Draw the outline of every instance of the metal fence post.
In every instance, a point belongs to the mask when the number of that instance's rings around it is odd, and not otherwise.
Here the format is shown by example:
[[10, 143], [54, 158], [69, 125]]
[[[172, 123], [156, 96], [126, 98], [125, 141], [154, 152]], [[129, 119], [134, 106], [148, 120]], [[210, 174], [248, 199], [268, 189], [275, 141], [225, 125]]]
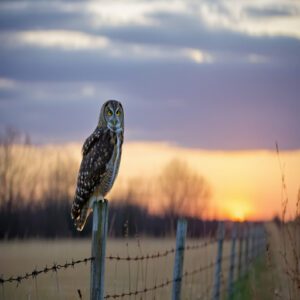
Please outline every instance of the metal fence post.
[[238, 278], [241, 278], [242, 274], [242, 259], [243, 249], [244, 231], [243, 224], [241, 223], [239, 223], [239, 228], [238, 232], [239, 236], [239, 245], [238, 262]]
[[232, 234], [231, 248], [230, 261], [229, 271], [228, 282], [228, 299], [231, 299], [233, 295], [233, 289], [234, 275], [235, 257], [236, 240], [237, 234], [237, 224], [235, 223], [233, 223]]
[[104, 287], [105, 265], [105, 261], [106, 243], [108, 223], [108, 203], [106, 199], [104, 202], [95, 201], [93, 205], [93, 217], [92, 240], [92, 249], [91, 254], [94, 259], [92, 260], [91, 265], [91, 273], [90, 296], [91, 300], [104, 300]]
[[217, 255], [215, 271], [215, 275], [213, 291], [213, 300], [217, 300], [220, 299], [220, 290], [221, 278], [222, 264], [222, 260], [223, 244], [225, 232], [224, 231], [224, 223], [222, 222], [220, 222], [218, 228], [218, 244]]
[[174, 265], [173, 278], [172, 299], [173, 300], [179, 300], [181, 295], [181, 291], [182, 275], [183, 271], [184, 253], [185, 243], [187, 228], [187, 223], [185, 219], [179, 219], [177, 223], [176, 244], [176, 248]]

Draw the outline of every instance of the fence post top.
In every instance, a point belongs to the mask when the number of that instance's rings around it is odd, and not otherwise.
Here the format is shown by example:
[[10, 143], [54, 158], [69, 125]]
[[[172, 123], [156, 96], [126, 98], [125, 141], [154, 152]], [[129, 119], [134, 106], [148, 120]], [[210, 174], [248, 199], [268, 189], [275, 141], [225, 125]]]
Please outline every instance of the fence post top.
[[178, 223], [182, 223], [180, 224], [185, 225], [187, 224], [187, 220], [185, 218], [181, 217], [178, 219]]

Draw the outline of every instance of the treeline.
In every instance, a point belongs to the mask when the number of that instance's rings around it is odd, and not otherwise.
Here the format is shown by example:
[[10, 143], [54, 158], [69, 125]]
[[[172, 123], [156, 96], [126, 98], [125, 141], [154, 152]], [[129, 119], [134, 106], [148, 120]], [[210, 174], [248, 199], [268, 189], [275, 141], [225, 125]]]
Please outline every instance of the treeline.
[[[76, 231], [70, 216], [70, 204], [69, 200], [57, 201], [49, 200], [42, 203], [30, 203], [22, 204], [12, 207], [8, 205], [0, 207], [0, 239], [27, 238], [45, 238], [90, 237], [92, 221], [91, 215], [83, 231], [79, 233]], [[114, 237], [127, 237], [143, 236], [143, 235], [160, 237], [167, 236], [174, 233], [176, 229], [176, 217], [175, 216], [172, 229], [170, 226], [170, 219], [166, 216], [153, 215], [148, 213], [146, 209], [130, 203], [111, 203], [109, 207], [109, 218], [108, 235]], [[212, 234], [216, 231], [217, 221], [205, 221], [195, 218], [187, 217], [188, 221], [189, 235], [197, 237]]]
[[[38, 147], [31, 145], [28, 136], [24, 136], [13, 130], [9, 130], [0, 137], [0, 238], [21, 238], [44, 237], [48, 238], [61, 237], [80, 237], [89, 235], [91, 228], [91, 217], [82, 234], [75, 231], [70, 215], [70, 207], [73, 200], [80, 160], [80, 148], [73, 146], [56, 146]], [[201, 222], [201, 215], [207, 208], [211, 193], [210, 188], [204, 177], [198, 174], [183, 161], [176, 159], [170, 161], [156, 178], [134, 178], [123, 181], [118, 179], [109, 198], [111, 200], [109, 222], [109, 234], [116, 237], [142, 235], [164, 236], [175, 233], [176, 219], [180, 216], [189, 216], [190, 235], [203, 235], [215, 230], [215, 222]], [[149, 213], [154, 207], [158, 210], [156, 215]]]

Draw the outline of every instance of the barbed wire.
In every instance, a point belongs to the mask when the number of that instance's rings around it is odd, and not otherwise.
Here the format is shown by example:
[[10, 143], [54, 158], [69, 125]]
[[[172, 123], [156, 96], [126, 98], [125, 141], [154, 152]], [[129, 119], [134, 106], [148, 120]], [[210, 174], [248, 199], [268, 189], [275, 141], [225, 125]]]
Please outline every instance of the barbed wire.
[[172, 253], [175, 253], [175, 249], [174, 248], [170, 248], [172, 249], [166, 250], [163, 252], [159, 252], [151, 254], [147, 254], [139, 256], [124, 256], [124, 257], [117, 255], [118, 256], [110, 255], [105, 258], [109, 260], [126, 261], [137, 261], [153, 259], [163, 257], [165, 257]]
[[193, 275], [209, 269], [215, 266], [217, 264], [213, 262], [203, 267], [200, 267], [191, 271], [187, 271], [183, 272], [182, 276], [178, 278], [174, 279], [167, 279], [159, 284], [154, 284], [156, 285], [147, 288], [147, 287], [144, 288], [139, 290], [124, 292], [120, 294], [108, 294], [104, 296], [104, 299], [113, 299], [122, 298], [128, 296], [136, 296], [140, 294], [144, 294], [167, 286], [176, 281], [180, 281], [185, 277]]
[[[56, 272], [61, 269], [66, 269], [82, 263], [86, 263], [90, 261], [94, 260], [94, 257], [90, 257], [77, 260], [73, 260], [70, 262], [66, 262], [65, 264], [61, 264], [53, 263], [53, 265], [49, 267], [47, 265], [41, 269], [35, 269], [31, 272], [23, 275], [13, 276], [5, 279], [0, 275], [0, 284], [17, 282], [19, 284], [24, 280], [32, 278], [35, 278], [41, 274], [45, 274], [51, 271]], [[172, 248], [164, 251], [151, 254], [144, 255], [132, 257], [133, 256], [129, 256], [123, 257], [110, 255], [105, 258], [109, 260], [126, 261], [136, 261], [153, 259], [167, 256], [172, 253], [175, 253], [176, 250], [194, 250], [206, 247], [209, 245], [214, 243], [216, 241], [213, 239], [204, 243], [193, 245], [188, 245], [183, 248]]]
[[110, 255], [105, 258], [109, 260], [126, 261], [137, 261], [154, 259], [168, 256], [170, 254], [175, 253], [177, 249], [180, 250], [185, 250], [189, 251], [190, 250], [194, 250], [204, 248], [216, 242], [216, 239], [212, 239], [212, 240], [204, 242], [204, 243], [193, 245], [188, 245], [183, 248], [171, 248], [166, 250], [162, 252], [159, 252], [159, 251], [155, 253], [142, 255], [138, 256], [129, 256]]
[[0, 284], [17, 282], [17, 284], [19, 284], [24, 280], [30, 279], [31, 278], [35, 278], [41, 274], [45, 274], [52, 271], [52, 272], [56, 272], [61, 269], [66, 269], [71, 267], [74, 268], [74, 266], [83, 263], [87, 264], [87, 262], [94, 260], [94, 257], [87, 257], [89, 258], [85, 258], [77, 260], [72, 260], [71, 262], [67, 262], [64, 264], [59, 264], [55, 263], [50, 267], [46, 266], [42, 269], [38, 270], [36, 269], [29, 273], [25, 273], [24, 275], [14, 276], [5, 279], [2, 277], [0, 277]]

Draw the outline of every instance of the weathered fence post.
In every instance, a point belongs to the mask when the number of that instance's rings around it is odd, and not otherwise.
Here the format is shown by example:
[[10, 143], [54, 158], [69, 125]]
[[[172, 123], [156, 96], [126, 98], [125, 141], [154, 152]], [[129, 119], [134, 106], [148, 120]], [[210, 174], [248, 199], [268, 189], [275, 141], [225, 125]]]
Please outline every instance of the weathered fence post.
[[257, 230], [258, 226], [255, 224], [253, 225], [252, 240], [252, 257], [253, 263], [256, 258], [257, 256], [256, 250], [257, 246]]
[[248, 247], [248, 272], [250, 268], [252, 263], [252, 244], [253, 238], [252, 240], [253, 234], [253, 224], [251, 223], [249, 224], [248, 237], [248, 241], [249, 239], [248, 244], [249, 242]]
[[262, 238], [261, 236], [262, 241], [261, 252], [262, 253], [266, 250], [267, 242], [267, 233], [265, 228], [263, 225], [262, 230]]
[[95, 258], [91, 261], [91, 274], [90, 297], [91, 300], [104, 300], [104, 287], [105, 265], [105, 261], [106, 243], [108, 223], [108, 203], [106, 199], [104, 202], [95, 201], [93, 205], [93, 216], [92, 239], [92, 245], [91, 256]]
[[266, 245], [265, 246], [266, 238], [266, 233], [263, 225], [262, 224], [259, 228], [258, 235], [258, 247], [257, 245], [258, 250], [256, 251], [258, 251], [258, 255], [261, 255], [265, 249]]
[[224, 224], [223, 222], [219, 222], [217, 236], [218, 234], [218, 243], [217, 256], [215, 270], [215, 275], [213, 291], [213, 300], [217, 300], [220, 299], [220, 290], [221, 278], [222, 264], [222, 260], [223, 244], [225, 232], [224, 228]]
[[242, 223], [239, 223], [239, 228], [238, 232], [239, 236], [239, 245], [238, 262], [238, 278], [241, 278], [242, 274], [242, 260], [243, 248], [244, 232], [244, 228]]
[[231, 248], [230, 261], [229, 271], [228, 282], [228, 299], [231, 299], [233, 296], [233, 289], [234, 275], [235, 257], [236, 238], [237, 236], [237, 224], [235, 223], [233, 223], [232, 234]]
[[248, 271], [249, 265], [249, 235], [250, 237], [249, 223], [247, 223], [246, 222], [244, 231], [245, 241], [245, 249], [244, 266], [243, 275], [246, 275]]
[[176, 243], [176, 248], [174, 265], [173, 278], [172, 299], [173, 300], [180, 300], [181, 290], [182, 277], [183, 269], [184, 255], [185, 243], [187, 228], [187, 223], [185, 219], [179, 219], [177, 224]]

